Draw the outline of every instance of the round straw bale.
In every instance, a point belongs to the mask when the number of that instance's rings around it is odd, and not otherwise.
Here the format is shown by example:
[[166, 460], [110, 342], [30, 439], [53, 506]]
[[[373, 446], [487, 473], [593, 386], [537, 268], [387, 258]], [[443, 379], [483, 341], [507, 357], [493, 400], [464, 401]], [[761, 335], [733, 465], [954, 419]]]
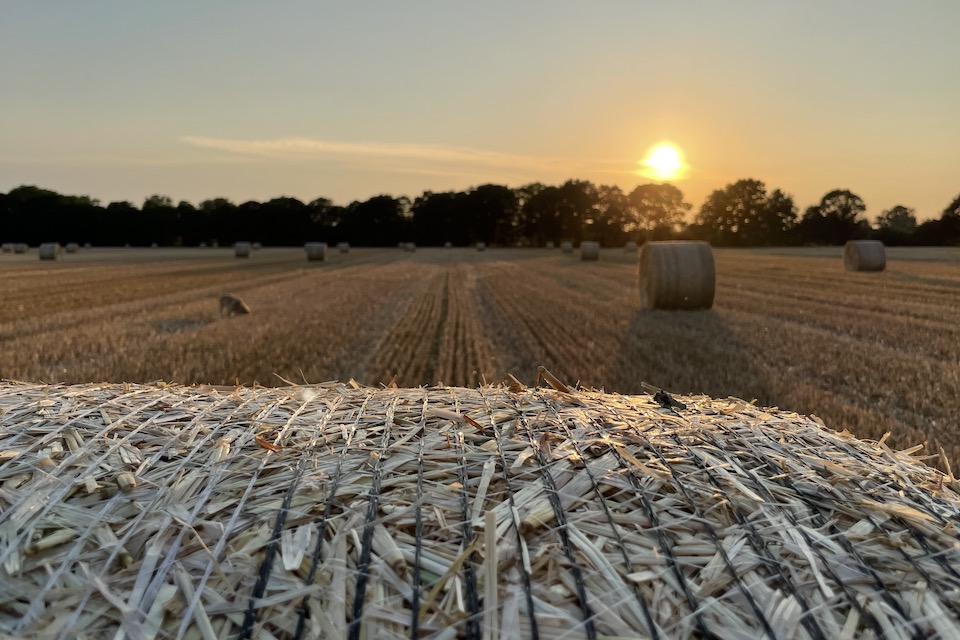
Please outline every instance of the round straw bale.
[[205, 242], [200, 242], [199, 245], [200, 248], [205, 248], [207, 247], [207, 243]]
[[581, 260], [586, 261], [595, 261], [599, 259], [600, 250], [600, 246], [599, 242], [589, 241], [582, 241], [580, 245]]
[[444, 248], [448, 249], [452, 248], [453, 245], [452, 242], [448, 241], [444, 243]]
[[92, 244], [89, 242], [87, 242], [83, 245], [85, 249], [87, 249], [92, 248]]
[[715, 292], [715, 266], [711, 247], [708, 243], [696, 241], [665, 241], [661, 242], [647, 242], [640, 249], [638, 258], [639, 268], [639, 284], [642, 309], [710, 309], [713, 303]]
[[486, 243], [484, 242], [477, 242], [476, 245], [476, 249], [481, 252], [485, 251], [486, 247]]
[[340, 242], [337, 244], [337, 248], [341, 254], [345, 254], [349, 253], [350, 249], [350, 244], [347, 242]]
[[843, 255], [844, 268], [848, 271], [883, 271], [886, 265], [885, 248], [882, 242], [873, 240], [852, 240], [845, 244]]
[[412, 242], [408, 242], [404, 244], [404, 251], [409, 252], [415, 252], [416, 250], [416, 244]]
[[625, 243], [624, 252], [636, 252], [638, 248], [638, 245], [636, 241], [629, 241]]
[[307, 255], [308, 261], [321, 261], [325, 260], [327, 244], [323, 242], [310, 242], [305, 244], [305, 248]]
[[250, 242], [237, 242], [235, 245], [235, 256], [239, 258], [248, 258], [250, 254], [251, 248]]
[[260, 242], [253, 242], [252, 245], [252, 249], [254, 250], [258, 250], [262, 249], [262, 243]]
[[22, 254], [26, 253], [28, 249], [28, 245], [24, 243], [15, 243], [13, 246], [13, 252], [16, 254]]
[[38, 252], [40, 260], [55, 260], [59, 258], [62, 249], [60, 243], [44, 243], [40, 245]]
[[0, 250], [4, 253], [11, 253], [13, 250], [13, 244], [11, 243], [4, 243], [0, 246]]
[[76, 253], [79, 247], [78, 243], [72, 242], [66, 244], [64, 250], [68, 253]]
[[569, 241], [561, 242], [560, 248], [563, 253], [572, 253], [573, 249], [573, 243]]
[[555, 243], [552, 241], [547, 241], [545, 245], [545, 248], [549, 250], [550, 249], [554, 249], [555, 247]]

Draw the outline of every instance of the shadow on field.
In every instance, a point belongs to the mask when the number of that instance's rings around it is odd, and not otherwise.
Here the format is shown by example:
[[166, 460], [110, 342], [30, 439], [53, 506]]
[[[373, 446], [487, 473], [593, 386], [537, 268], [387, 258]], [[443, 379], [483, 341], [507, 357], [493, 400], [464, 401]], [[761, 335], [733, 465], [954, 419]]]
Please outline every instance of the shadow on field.
[[749, 352], [715, 311], [656, 311], [636, 311], [621, 342], [616, 368], [611, 369], [608, 390], [624, 393], [642, 393], [642, 381], [680, 394], [705, 394], [719, 398], [735, 396], [749, 401], [755, 399], [762, 404], [771, 404], [773, 400], [771, 390]]

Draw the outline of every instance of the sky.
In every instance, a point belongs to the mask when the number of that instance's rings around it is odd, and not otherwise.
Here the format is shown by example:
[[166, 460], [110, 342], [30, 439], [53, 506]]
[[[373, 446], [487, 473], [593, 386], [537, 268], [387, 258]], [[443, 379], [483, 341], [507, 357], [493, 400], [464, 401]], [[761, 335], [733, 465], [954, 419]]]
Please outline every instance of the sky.
[[651, 146], [667, 140], [682, 152], [686, 170], [672, 181], [697, 211], [710, 192], [748, 177], [792, 195], [801, 213], [833, 189], [849, 189], [865, 200], [869, 219], [898, 204], [914, 208], [919, 220], [938, 216], [960, 192], [960, 7], [956, 0], [901, 1], [872, 0], [600, 1], [396, 1], [96, 0], [0, 1], [0, 192], [25, 184], [109, 201], [128, 200], [138, 205], [154, 193], [192, 202], [223, 196], [237, 203], [291, 195], [306, 202], [322, 196], [340, 205], [382, 194], [415, 198], [425, 191], [465, 190], [488, 182], [516, 187], [531, 183], [559, 184], [571, 178], [618, 186], [626, 192], [651, 180], [638, 173]]

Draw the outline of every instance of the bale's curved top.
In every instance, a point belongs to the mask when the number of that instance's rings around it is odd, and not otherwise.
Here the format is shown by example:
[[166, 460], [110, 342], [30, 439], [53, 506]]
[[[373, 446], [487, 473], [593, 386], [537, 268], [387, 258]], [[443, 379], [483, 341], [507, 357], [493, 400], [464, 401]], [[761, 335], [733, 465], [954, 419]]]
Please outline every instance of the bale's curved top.
[[715, 268], [712, 250], [708, 243], [693, 241], [646, 242], [641, 246], [638, 258], [638, 270], [641, 307], [645, 309], [708, 309], [712, 306], [715, 294]]
[[874, 240], [854, 240], [846, 242], [844, 247], [843, 260], [845, 269], [849, 271], [884, 271], [886, 263], [885, 248], [882, 242]]
[[343, 637], [358, 624], [382, 637], [422, 637], [479, 637], [492, 627], [511, 637], [576, 637], [737, 637], [824, 637], [875, 635], [954, 638], [960, 631], [956, 570], [960, 565], [960, 497], [957, 482], [906, 454], [827, 429], [816, 419], [708, 397], [626, 396], [574, 390], [480, 388], [371, 389], [331, 383], [309, 388], [208, 389], [165, 385], [0, 385], [0, 631], [15, 636], [111, 637], [121, 630], [131, 637], [302, 637]]

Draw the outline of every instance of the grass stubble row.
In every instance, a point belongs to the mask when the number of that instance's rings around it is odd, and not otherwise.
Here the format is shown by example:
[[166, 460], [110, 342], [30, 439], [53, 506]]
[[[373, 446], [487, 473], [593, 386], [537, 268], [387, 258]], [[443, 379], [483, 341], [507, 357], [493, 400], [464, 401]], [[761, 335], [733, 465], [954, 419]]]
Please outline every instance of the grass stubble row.
[[[49, 273], [32, 261], [2, 280], [5, 319], [0, 322], [0, 378], [56, 382], [153, 381], [260, 384], [354, 378], [370, 385], [396, 380], [400, 386], [442, 383], [465, 386], [504, 379], [511, 373], [528, 382], [537, 365], [544, 364], [565, 378], [624, 393], [639, 393], [644, 380], [674, 391], [741, 397], [821, 417], [831, 426], [876, 439], [891, 431], [891, 444], [904, 447], [924, 441], [933, 455], [943, 446], [952, 461], [960, 461], [956, 416], [960, 414], [960, 326], [948, 320], [960, 313], [960, 263], [902, 260], [892, 253], [887, 271], [877, 274], [845, 273], [838, 258], [717, 250], [717, 298], [712, 311], [677, 313], [639, 310], [634, 254], [604, 252], [599, 262], [586, 264], [558, 252], [513, 250], [355, 251], [318, 265], [307, 265], [300, 250], [264, 250], [249, 260], [182, 259], [175, 262], [51, 264]], [[249, 317], [218, 320], [215, 300], [225, 289], [241, 295], [255, 310]], [[67, 267], [84, 269], [82, 278]]]
[[960, 636], [960, 482], [916, 459], [917, 449], [895, 452], [884, 441], [865, 442], [794, 413], [764, 410], [741, 400], [679, 395], [683, 408], [664, 408], [649, 395], [624, 396], [582, 389], [509, 387], [373, 389], [350, 382], [303, 387], [222, 389], [168, 385], [0, 385], [0, 631], [15, 637], [84, 637], [238, 638], [533, 638], [951, 638]]

